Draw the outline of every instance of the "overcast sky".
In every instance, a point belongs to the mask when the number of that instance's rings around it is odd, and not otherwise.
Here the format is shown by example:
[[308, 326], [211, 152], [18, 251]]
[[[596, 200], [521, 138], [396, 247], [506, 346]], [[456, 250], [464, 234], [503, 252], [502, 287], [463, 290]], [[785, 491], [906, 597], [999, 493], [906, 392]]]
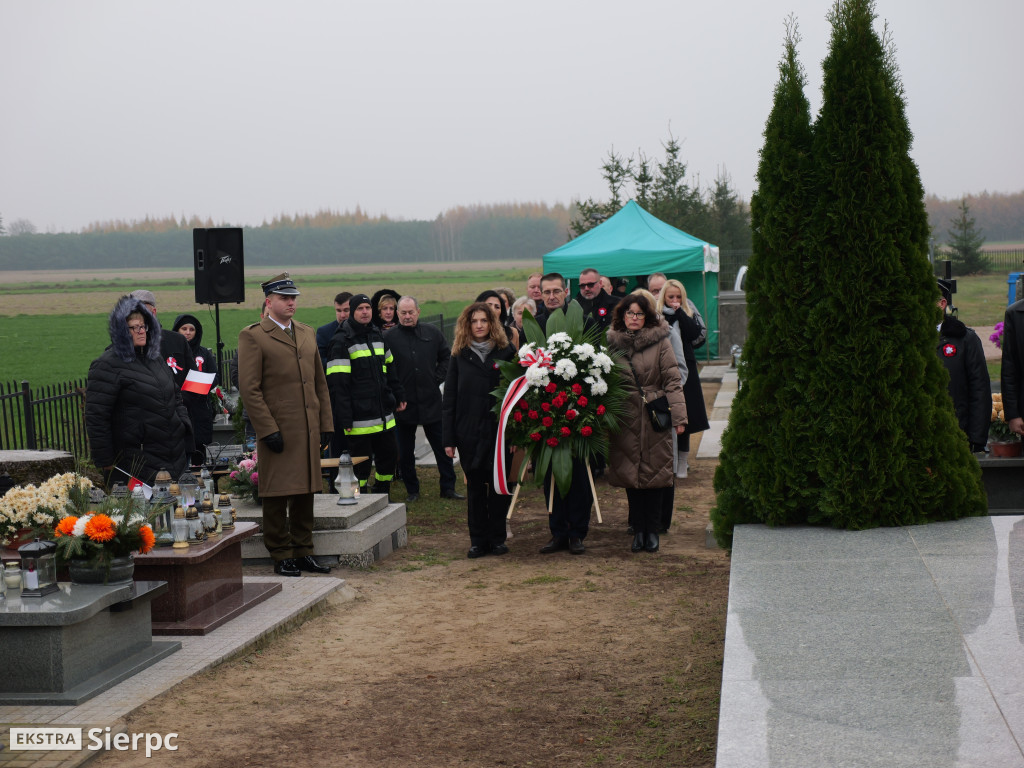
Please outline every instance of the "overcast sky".
[[[682, 158], [705, 185], [725, 168], [737, 190], [749, 200], [782, 50], [785, 16], [795, 12], [803, 39], [798, 52], [808, 75], [811, 110], [820, 108], [821, 68], [829, 37], [828, 0], [643, 0], [389, 1], [309, 0], [180, 0], [171, 1], [0, 0], [0, 214], [6, 223], [25, 217], [43, 231], [75, 231], [93, 221], [196, 214], [230, 224], [257, 225], [276, 214], [353, 209], [400, 218], [432, 218], [451, 206], [507, 202], [569, 203], [574, 197], [607, 197], [599, 168], [609, 149], [658, 157], [669, 131], [682, 142]], [[915, 142], [913, 150], [927, 192], [950, 198], [966, 193], [1024, 191], [1024, 93], [1021, 77], [1022, 0], [878, 0], [877, 13], [893, 29]]]

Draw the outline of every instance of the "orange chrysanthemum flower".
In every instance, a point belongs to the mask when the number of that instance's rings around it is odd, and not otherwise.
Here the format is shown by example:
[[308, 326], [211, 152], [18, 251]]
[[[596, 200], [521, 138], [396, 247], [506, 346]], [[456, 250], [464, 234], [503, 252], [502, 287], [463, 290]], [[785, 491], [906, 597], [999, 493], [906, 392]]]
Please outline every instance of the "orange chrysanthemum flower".
[[55, 536], [58, 537], [66, 535], [71, 535], [74, 527], [79, 518], [71, 516], [62, 519], [55, 528]]
[[144, 525], [140, 527], [139, 531], [142, 541], [142, 545], [139, 551], [143, 554], [147, 553], [152, 550], [155, 545], [155, 536], [152, 528], [148, 525]]
[[112, 540], [116, 534], [116, 527], [114, 522], [109, 516], [102, 514], [97, 514], [89, 519], [85, 526], [85, 532], [86, 536], [94, 541], [101, 542], [106, 542]]

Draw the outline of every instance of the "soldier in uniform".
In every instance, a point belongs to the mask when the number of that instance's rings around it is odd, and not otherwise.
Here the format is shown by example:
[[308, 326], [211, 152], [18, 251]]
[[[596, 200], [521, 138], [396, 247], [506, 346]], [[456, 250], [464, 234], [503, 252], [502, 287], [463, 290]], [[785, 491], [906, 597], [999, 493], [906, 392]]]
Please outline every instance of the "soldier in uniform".
[[322, 490], [320, 454], [333, 432], [333, 420], [326, 378], [317, 347], [314, 328], [292, 320], [299, 292], [286, 272], [261, 284], [265, 297], [266, 314], [261, 322], [248, 326], [240, 332], [238, 346], [240, 393], [257, 437], [260, 496], [262, 500], [264, 542], [274, 562], [275, 574], [298, 577], [302, 571], [326, 573], [331, 570], [313, 558], [313, 494]]

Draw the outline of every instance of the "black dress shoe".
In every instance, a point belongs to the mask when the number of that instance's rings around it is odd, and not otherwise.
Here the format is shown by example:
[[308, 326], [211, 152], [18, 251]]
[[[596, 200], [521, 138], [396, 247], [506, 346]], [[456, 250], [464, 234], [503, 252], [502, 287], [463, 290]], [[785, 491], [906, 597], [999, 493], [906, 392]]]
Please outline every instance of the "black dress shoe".
[[322, 565], [311, 555], [296, 558], [292, 561], [299, 570], [304, 571], [323, 574], [330, 573], [331, 569], [329, 566]]
[[569, 548], [569, 541], [565, 538], [554, 537], [540, 549], [540, 554], [548, 554], [567, 549]]
[[284, 559], [274, 563], [274, 571], [276, 574], [284, 576], [297, 577], [301, 575], [301, 572], [294, 559]]
[[658, 533], [651, 532], [646, 534], [645, 550], [648, 552], [658, 552], [660, 544]]
[[490, 551], [490, 554], [495, 556], [507, 554], [509, 552], [509, 548], [505, 543], [501, 543], [492, 547]]
[[406, 503], [409, 503], [418, 501], [420, 497], [418, 493], [409, 493], [405, 499]]
[[635, 534], [631, 547], [631, 552], [636, 553], [641, 552], [645, 546], [645, 535], [639, 532]]
[[474, 559], [482, 557], [488, 554], [487, 550], [483, 547], [476, 545], [470, 547], [467, 553], [467, 558]]
[[568, 548], [571, 554], [578, 555], [585, 553], [585, 547], [581, 538], [570, 538], [568, 542]]
[[440, 493], [441, 498], [456, 500], [465, 500], [467, 496], [461, 494], [454, 490], [448, 490]]

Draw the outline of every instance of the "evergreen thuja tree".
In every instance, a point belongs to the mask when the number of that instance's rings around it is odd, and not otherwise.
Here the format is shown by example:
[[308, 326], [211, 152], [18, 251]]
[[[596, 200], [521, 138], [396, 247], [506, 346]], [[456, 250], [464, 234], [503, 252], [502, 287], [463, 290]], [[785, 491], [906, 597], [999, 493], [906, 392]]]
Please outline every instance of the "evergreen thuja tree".
[[795, 50], [800, 38], [792, 16], [787, 22], [784, 49], [772, 109], [766, 123], [757, 176], [758, 188], [751, 201], [752, 249], [747, 280], [748, 335], [744, 345], [740, 375], [741, 386], [733, 402], [729, 426], [723, 434], [721, 460], [715, 476], [717, 503], [711, 514], [719, 544], [730, 547], [733, 525], [747, 522], [782, 524], [808, 520], [815, 507], [821, 486], [815, 471], [816, 439], [811, 430], [815, 406], [809, 370], [814, 360], [808, 317], [820, 291], [816, 278], [818, 270], [805, 243], [809, 214], [814, 200], [810, 106], [804, 92], [806, 79]]
[[961, 198], [956, 217], [950, 221], [951, 227], [948, 231], [949, 240], [948, 245], [952, 252], [952, 260], [959, 273], [966, 274], [973, 274], [983, 272], [988, 268], [987, 260], [980, 250], [985, 241], [984, 235], [976, 226], [976, 220], [970, 213], [970, 208], [965, 198]]
[[824, 65], [823, 103], [814, 127], [814, 160], [819, 178], [809, 246], [819, 262], [823, 290], [808, 319], [815, 359], [809, 389], [819, 398], [811, 431], [817, 438], [816, 470], [821, 483], [820, 497], [809, 522], [856, 529], [885, 525], [905, 525], [985, 513], [986, 503], [978, 466], [956, 422], [947, 391], [947, 378], [936, 355], [937, 291], [927, 258], [927, 221], [918, 171], [909, 154], [912, 135], [906, 120], [903, 96], [891, 44], [887, 48], [874, 30], [874, 0], [838, 0], [828, 15], [833, 31]]

